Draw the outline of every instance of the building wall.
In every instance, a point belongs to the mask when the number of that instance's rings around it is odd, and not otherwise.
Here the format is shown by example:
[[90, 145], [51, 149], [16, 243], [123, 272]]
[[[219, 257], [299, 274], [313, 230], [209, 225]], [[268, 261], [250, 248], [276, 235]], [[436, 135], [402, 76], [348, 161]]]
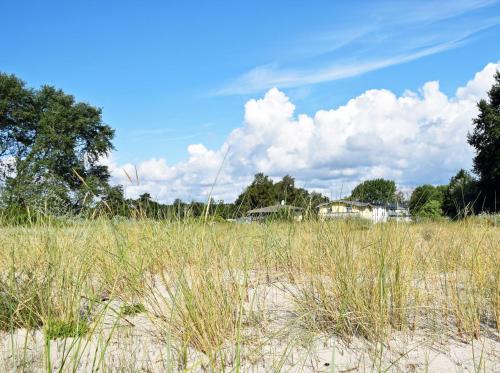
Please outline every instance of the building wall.
[[332, 202], [327, 205], [321, 206], [318, 210], [319, 217], [323, 219], [329, 219], [347, 217], [358, 217], [371, 220], [376, 223], [383, 222], [387, 222], [388, 220], [405, 221], [411, 221], [411, 217], [407, 208], [389, 209], [385, 206], [361, 206], [351, 205], [341, 202]]
[[358, 217], [372, 220], [372, 210], [371, 206], [362, 206], [350, 205], [345, 203], [339, 202], [333, 202], [329, 204], [320, 207], [318, 212], [320, 217], [325, 218], [331, 218], [354, 217]]
[[385, 207], [381, 206], [374, 206], [372, 212], [372, 220], [376, 223], [382, 222], [386, 222], [388, 218], [388, 211]]

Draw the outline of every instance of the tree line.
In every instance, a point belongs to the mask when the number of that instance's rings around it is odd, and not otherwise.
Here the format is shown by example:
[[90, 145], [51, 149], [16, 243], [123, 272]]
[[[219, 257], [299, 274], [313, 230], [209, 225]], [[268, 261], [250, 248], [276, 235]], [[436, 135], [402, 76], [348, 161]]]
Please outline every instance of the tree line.
[[[208, 214], [226, 219], [245, 215], [250, 209], [282, 203], [314, 211], [318, 204], [328, 201], [327, 197], [296, 186], [294, 177], [287, 175], [275, 183], [269, 176], [259, 173], [232, 204], [211, 200], [207, 202], [184, 202], [178, 199], [171, 204], [155, 202], [147, 192], [136, 199], [125, 199], [122, 185], [110, 185], [110, 174], [107, 167], [98, 162], [113, 149], [114, 130], [103, 122], [101, 109], [76, 101], [73, 96], [51, 86], [43, 86], [38, 89], [30, 88], [16, 76], [0, 73], [0, 212], [11, 216], [22, 217], [34, 212], [52, 215], [122, 216], [127, 217], [172, 218], [198, 217]], [[478, 102], [479, 115], [473, 121], [473, 130], [466, 141], [475, 149], [472, 172], [460, 169], [447, 185], [435, 186], [429, 184], [416, 187], [408, 201], [391, 180], [377, 179], [364, 181], [353, 189], [349, 199], [377, 203], [408, 203], [412, 215], [428, 218], [443, 216], [457, 218], [481, 212], [498, 212], [500, 205], [500, 140], [500, 73], [497, 72], [487, 100]]]

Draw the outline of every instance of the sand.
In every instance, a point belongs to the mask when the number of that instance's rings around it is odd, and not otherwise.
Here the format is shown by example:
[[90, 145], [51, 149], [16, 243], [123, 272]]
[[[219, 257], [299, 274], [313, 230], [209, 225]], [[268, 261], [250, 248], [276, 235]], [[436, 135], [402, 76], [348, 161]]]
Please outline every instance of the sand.
[[[46, 342], [42, 331], [30, 331], [19, 329], [12, 333], [3, 333], [0, 337], [0, 371], [24, 370], [30, 372], [47, 371], [48, 367], [55, 371], [67, 371], [90, 372], [100, 367], [99, 371], [151, 372], [180, 371], [198, 372], [215, 371], [235, 371], [238, 365], [241, 372], [365, 372], [370, 371], [433, 372], [470, 372], [475, 371], [500, 372], [500, 335], [494, 330], [487, 330], [476, 340], [462, 340], [452, 332], [422, 330], [395, 332], [382, 343], [374, 343], [360, 337], [354, 337], [349, 340], [319, 332], [305, 331], [294, 311], [292, 296], [296, 288], [288, 282], [270, 280], [250, 285], [244, 306], [245, 320], [242, 327], [242, 345], [236, 346], [230, 342], [221, 347], [219, 360], [214, 366], [205, 354], [191, 347], [182, 348], [179, 340], [169, 334], [168, 329], [159, 317], [157, 307], [151, 308], [144, 299], [147, 311], [135, 316], [119, 316], [123, 301], [116, 299], [100, 304], [96, 313], [102, 316], [94, 321], [95, 331], [86, 337], [78, 339], [68, 338]], [[158, 287], [160, 294], [165, 290]]]

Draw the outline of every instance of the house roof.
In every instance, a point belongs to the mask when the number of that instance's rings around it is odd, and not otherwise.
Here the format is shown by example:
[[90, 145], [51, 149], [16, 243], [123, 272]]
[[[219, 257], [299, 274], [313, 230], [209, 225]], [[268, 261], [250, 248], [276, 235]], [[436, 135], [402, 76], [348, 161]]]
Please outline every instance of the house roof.
[[396, 209], [401, 209], [403, 210], [408, 209], [408, 205], [403, 204], [387, 203], [389, 204], [378, 202], [372, 202], [370, 203], [357, 201], [345, 200], [333, 200], [329, 202], [322, 203], [316, 206], [316, 208], [329, 205], [333, 203], [343, 203], [347, 205], [362, 207], [370, 206], [373, 207], [383, 207], [383, 208], [395, 210]]
[[399, 204], [394, 203], [390, 203], [385, 206], [389, 209], [393, 209], [393, 210], [397, 209], [401, 209], [403, 210], [408, 209], [408, 205], [404, 203], [397, 203]]
[[250, 210], [246, 213], [248, 214], [257, 214], [274, 213], [284, 209], [294, 211], [300, 211], [304, 210], [302, 208], [288, 205], [273, 205], [275, 206], [271, 206]]
[[318, 208], [324, 206], [329, 205], [333, 203], [342, 203], [348, 205], [361, 207], [365, 207], [372, 206], [372, 204], [363, 202], [347, 200], [332, 200], [334, 201], [327, 202], [320, 204], [317, 206], [315, 207]]

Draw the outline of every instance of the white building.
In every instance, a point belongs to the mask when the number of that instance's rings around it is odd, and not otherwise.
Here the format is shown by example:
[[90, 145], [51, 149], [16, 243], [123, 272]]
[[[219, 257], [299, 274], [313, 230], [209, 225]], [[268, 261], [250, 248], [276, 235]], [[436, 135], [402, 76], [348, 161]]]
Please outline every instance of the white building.
[[411, 214], [410, 214], [408, 206], [396, 203], [397, 204], [389, 204], [387, 205], [388, 217], [389, 220], [401, 221], [402, 222], [407, 222], [411, 221]]
[[408, 208], [400, 205], [369, 203], [346, 200], [336, 200], [324, 203], [317, 206], [319, 218], [323, 220], [345, 218], [360, 218], [370, 220], [375, 223], [383, 223], [389, 220], [406, 221], [410, 221], [411, 220]]

